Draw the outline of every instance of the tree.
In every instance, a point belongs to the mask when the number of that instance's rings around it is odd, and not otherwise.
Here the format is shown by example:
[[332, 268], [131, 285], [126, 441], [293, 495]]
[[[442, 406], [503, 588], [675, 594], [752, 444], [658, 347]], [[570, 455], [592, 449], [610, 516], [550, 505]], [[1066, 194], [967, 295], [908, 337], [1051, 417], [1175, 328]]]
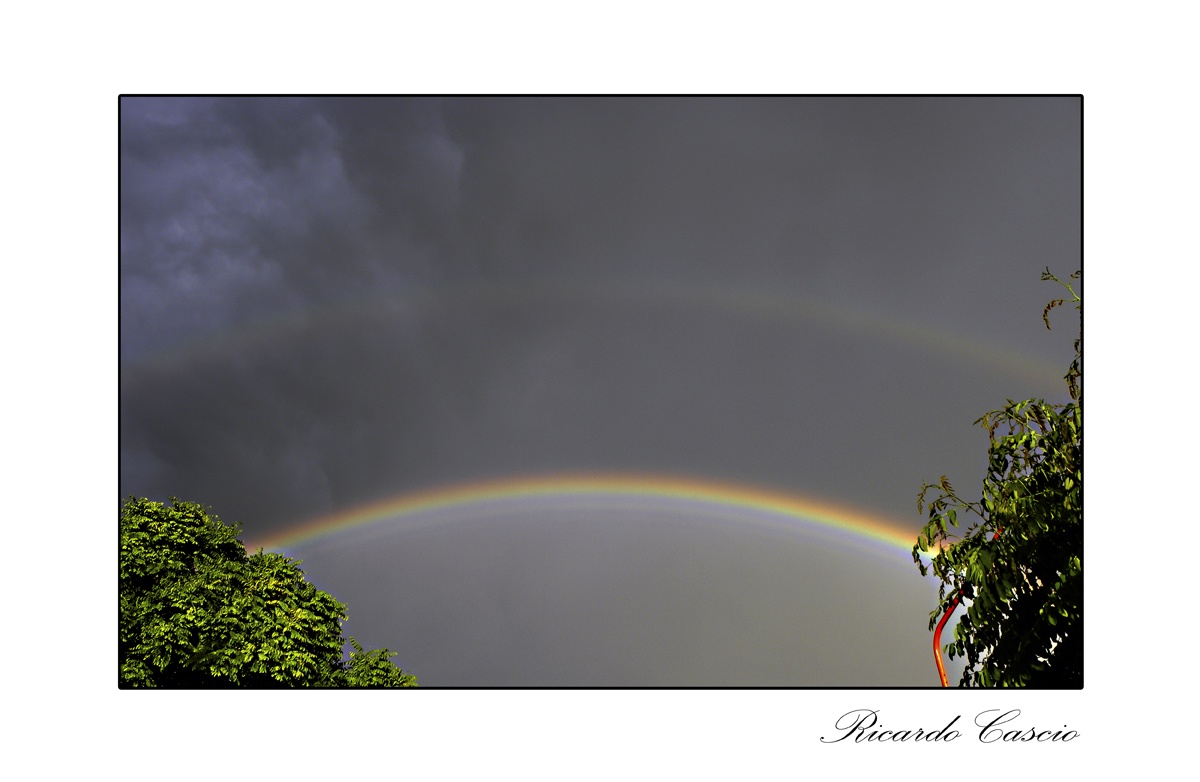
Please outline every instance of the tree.
[[415, 687], [417, 678], [392, 665], [388, 649], [365, 652], [352, 637], [353, 652], [344, 661], [341, 622], [347, 618], [346, 606], [306, 581], [297, 561], [272, 552], [248, 555], [238, 536], [241, 527], [227, 525], [200, 505], [171, 498], [171, 505], [130, 497], [121, 510], [119, 530], [119, 683], [121, 687], [211, 688], [216, 687]]
[[[1020, 686], [1080, 688], [1083, 682], [1082, 355], [1082, 300], [1070, 282], [1062, 282], [1047, 269], [1041, 277], [1063, 286], [1069, 296], [1051, 301], [1042, 312], [1045, 325], [1050, 329], [1049, 311], [1069, 300], [1080, 313], [1080, 336], [1074, 341], [1075, 357], [1065, 378], [1071, 402], [1062, 406], [1035, 399], [1013, 402], [976, 420], [989, 435], [988, 465], [979, 502], [964, 502], [943, 475], [937, 484], [924, 484], [918, 498], [919, 513], [930, 489], [941, 492], [928, 506], [928, 519], [912, 552], [923, 576], [930, 570], [940, 579], [938, 607], [931, 613], [929, 629], [961, 600], [968, 606], [954, 629], [954, 640], [944, 648], [950, 657], [967, 658], [960, 686]], [[950, 528], [958, 528], [960, 510], [976, 516], [960, 537], [952, 538]], [[920, 554], [934, 553], [927, 568]], [[1079, 270], [1069, 280], [1082, 280]]]

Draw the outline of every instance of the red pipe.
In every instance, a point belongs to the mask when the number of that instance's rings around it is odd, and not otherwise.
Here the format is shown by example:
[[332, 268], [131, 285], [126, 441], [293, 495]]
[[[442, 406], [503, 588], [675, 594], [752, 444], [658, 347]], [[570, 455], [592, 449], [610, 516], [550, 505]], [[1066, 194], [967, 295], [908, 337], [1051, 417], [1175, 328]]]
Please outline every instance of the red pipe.
[[[933, 648], [935, 655], [935, 660], [942, 688], [949, 686], [941, 655], [940, 640], [941, 633], [948, 619], [959, 603], [962, 595], [961, 587], [934, 631]], [[1002, 528], [993, 535], [993, 540], [997, 539], [1003, 530]]]
[[933, 647], [935, 654], [935, 660], [942, 687], [948, 687], [948, 681], [941, 655], [940, 644], [940, 638], [942, 630], [950, 616], [959, 603], [961, 595], [961, 589], [943, 616], [936, 628], [933, 641]]

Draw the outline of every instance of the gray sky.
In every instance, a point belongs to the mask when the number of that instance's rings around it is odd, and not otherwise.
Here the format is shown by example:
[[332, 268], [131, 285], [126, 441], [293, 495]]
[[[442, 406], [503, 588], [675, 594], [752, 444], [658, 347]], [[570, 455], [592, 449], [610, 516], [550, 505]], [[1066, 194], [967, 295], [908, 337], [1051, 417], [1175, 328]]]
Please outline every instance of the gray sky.
[[[917, 532], [919, 485], [944, 473], [965, 493], [982, 479], [987, 437], [970, 423], [1010, 397], [1061, 400], [1077, 322], [1064, 310], [1047, 332], [1039, 315], [1058, 287], [1038, 280], [1044, 266], [1064, 277], [1080, 266], [1080, 99], [125, 99], [121, 103], [121, 495], [200, 500], [255, 539], [370, 501], [457, 482], [569, 472], [681, 475], [839, 501]], [[528, 515], [347, 536], [299, 551], [309, 578], [350, 605], [349, 629], [367, 646], [389, 646], [424, 685], [935, 685], [926, 622], [933, 595], [905, 552], [834, 550], [800, 534], [765, 533], [751, 525], [690, 523], [683, 513], [570, 513], [530, 507]]]

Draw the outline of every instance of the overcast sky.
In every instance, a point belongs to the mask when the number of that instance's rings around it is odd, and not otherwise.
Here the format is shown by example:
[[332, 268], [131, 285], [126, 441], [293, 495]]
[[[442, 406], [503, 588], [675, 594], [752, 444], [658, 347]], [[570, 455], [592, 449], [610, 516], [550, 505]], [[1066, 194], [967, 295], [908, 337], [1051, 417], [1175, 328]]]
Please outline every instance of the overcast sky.
[[[485, 479], [581, 472], [685, 476], [843, 502], [916, 533], [919, 486], [946, 473], [961, 491], [973, 493], [983, 475], [987, 437], [971, 422], [1013, 397], [1063, 401], [1076, 313], [1064, 309], [1047, 332], [1039, 314], [1058, 287], [1038, 280], [1046, 265], [1064, 278], [1081, 265], [1081, 103], [1078, 98], [564, 99], [123, 99], [121, 103], [121, 495], [190, 498], [243, 525], [246, 539], [267, 538], [309, 520], [410, 491]], [[339, 538], [298, 550], [310, 579], [350, 605], [349, 630], [367, 646], [389, 646], [424, 685], [935, 685], [926, 620], [935, 595], [904, 551], [854, 550], [733, 521], [697, 524], [681, 509], [571, 512], [530, 506], [519, 519], [510, 514]]]

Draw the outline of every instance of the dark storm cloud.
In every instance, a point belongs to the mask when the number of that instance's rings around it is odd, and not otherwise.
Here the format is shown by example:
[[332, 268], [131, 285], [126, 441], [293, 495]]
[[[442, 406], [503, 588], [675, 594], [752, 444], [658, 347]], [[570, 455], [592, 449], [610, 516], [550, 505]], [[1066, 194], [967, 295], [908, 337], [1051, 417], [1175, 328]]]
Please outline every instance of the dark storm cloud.
[[257, 100], [211, 101], [128, 99], [122, 105], [122, 280], [123, 348], [128, 351], [168, 345], [215, 328], [248, 321], [347, 294], [393, 287], [415, 258], [405, 250], [402, 233], [391, 229], [401, 213], [344, 164], [345, 144], [335, 126], [306, 100]]
[[1004, 305], [1018, 284], [1006, 273], [987, 281], [999, 295], [944, 296], [964, 290], [963, 275], [989, 268], [1038, 267], [1078, 254], [1078, 232], [1062, 229], [1063, 206], [1078, 221], [1078, 108], [1069, 101], [1000, 99], [620, 100], [239, 100], [215, 101], [126, 101], [123, 118], [122, 267], [126, 283], [149, 278], [161, 289], [177, 282], [184, 292], [244, 317], [290, 303], [307, 303], [341, 293], [467, 278], [488, 281], [627, 278], [791, 286], [861, 308], [924, 314], [940, 325], [990, 333], [972, 322], [986, 317], [1027, 336], [1034, 331]]
[[[1009, 397], [1062, 394], [1053, 372], [1015, 373], [988, 355], [995, 348], [1066, 368], [1074, 325], [1065, 313], [1048, 334], [1037, 315], [1055, 291], [1037, 278], [1047, 264], [1065, 276], [1079, 265], [1079, 101], [1068, 99], [618, 99], [123, 99], [121, 118], [121, 494], [196, 499], [245, 524], [248, 537], [404, 490], [487, 476], [569, 471], [669, 472], [734, 480], [838, 498], [911, 522], [919, 483], [947, 472], [972, 484], [982, 474], [985, 440], [969, 423]], [[981, 346], [967, 359], [906, 335], [923, 329]], [[723, 294], [790, 302], [783, 313], [711, 306]], [[839, 312], [836, 323], [804, 302]]]

